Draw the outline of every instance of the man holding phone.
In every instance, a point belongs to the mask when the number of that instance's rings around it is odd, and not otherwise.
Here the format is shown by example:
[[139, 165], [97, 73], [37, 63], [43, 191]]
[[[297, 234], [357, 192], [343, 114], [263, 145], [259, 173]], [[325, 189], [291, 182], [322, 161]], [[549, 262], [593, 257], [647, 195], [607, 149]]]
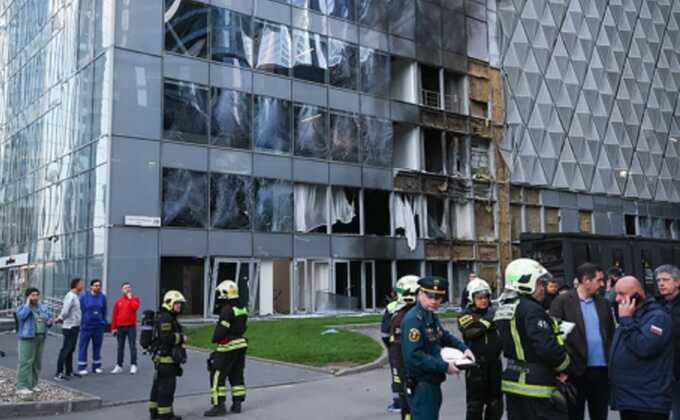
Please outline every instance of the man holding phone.
[[680, 269], [672, 265], [662, 265], [655, 270], [657, 287], [661, 298], [667, 303], [672, 319], [673, 355], [673, 374], [674, 378], [673, 391], [673, 404], [672, 413], [674, 419], [680, 419]]
[[671, 408], [672, 372], [671, 318], [664, 305], [647, 298], [639, 280], [631, 276], [626, 276], [617, 281], [616, 288], [616, 299], [620, 321], [613, 340], [610, 356], [609, 378], [610, 382], [610, 398], [612, 409], [620, 411], [621, 420], [668, 420]]

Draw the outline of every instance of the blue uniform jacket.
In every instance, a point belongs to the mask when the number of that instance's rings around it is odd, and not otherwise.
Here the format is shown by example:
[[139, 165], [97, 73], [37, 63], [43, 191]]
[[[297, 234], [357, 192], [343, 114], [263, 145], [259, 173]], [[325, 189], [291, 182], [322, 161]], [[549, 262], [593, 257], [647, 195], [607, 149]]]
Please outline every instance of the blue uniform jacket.
[[426, 311], [418, 302], [405, 316], [401, 323], [401, 347], [403, 363], [407, 377], [419, 381], [424, 381], [434, 383], [440, 383], [445, 380], [445, 375], [448, 370], [448, 363], [442, 359], [440, 353], [442, 347], [453, 347], [463, 351], [467, 350], [467, 346], [459, 339], [443, 328], [436, 314]]
[[636, 310], [632, 317], [620, 318], [620, 324], [615, 333], [610, 353], [609, 377], [610, 381], [610, 399], [612, 410], [632, 410], [666, 414], [670, 412], [672, 401], [671, 391], [673, 370], [671, 336], [671, 319], [667, 310], [663, 305], [653, 302], [648, 302]]
[[107, 304], [105, 295], [101, 293], [94, 295], [88, 291], [80, 295], [80, 302], [82, 314], [82, 319], [81, 324], [82, 328], [89, 328], [93, 329], [100, 328], [105, 328], [106, 324]]

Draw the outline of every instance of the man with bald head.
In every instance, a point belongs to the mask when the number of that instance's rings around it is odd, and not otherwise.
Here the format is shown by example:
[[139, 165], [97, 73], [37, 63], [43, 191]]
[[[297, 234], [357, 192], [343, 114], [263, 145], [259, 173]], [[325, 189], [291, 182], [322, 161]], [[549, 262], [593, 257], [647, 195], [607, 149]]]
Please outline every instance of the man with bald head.
[[649, 300], [640, 283], [635, 277], [627, 276], [618, 280], [615, 287], [620, 324], [615, 333], [611, 349], [609, 373], [610, 385], [610, 398], [612, 409], [620, 411], [621, 420], [668, 420], [672, 402], [672, 369], [671, 318], [663, 303], [657, 303], [653, 298]]

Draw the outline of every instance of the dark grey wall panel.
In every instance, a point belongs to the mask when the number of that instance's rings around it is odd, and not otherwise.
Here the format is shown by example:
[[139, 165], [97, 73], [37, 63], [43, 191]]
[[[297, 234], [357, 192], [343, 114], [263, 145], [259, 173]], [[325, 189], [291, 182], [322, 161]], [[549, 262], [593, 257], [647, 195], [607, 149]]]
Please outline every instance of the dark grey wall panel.
[[578, 211], [574, 209], [566, 208], [562, 208], [560, 214], [562, 232], [579, 232], [579, 220]]
[[365, 258], [374, 259], [395, 259], [395, 242], [393, 238], [373, 236], [364, 236]]
[[163, 2], [157, 1], [120, 1], [116, 3], [115, 42], [116, 46], [149, 54], [160, 55], [163, 48], [163, 25], [161, 24], [163, 13]]
[[359, 104], [359, 95], [355, 93], [347, 91], [331, 88], [328, 89], [329, 95], [329, 107], [333, 109], [345, 111], [350, 112], [359, 112], [360, 109]]
[[552, 207], [558, 207], [561, 205], [559, 192], [550, 190], [541, 190], [541, 194], [540, 201], [542, 205]]
[[213, 230], [208, 233], [208, 246], [209, 254], [214, 256], [237, 257], [248, 257], [252, 256], [253, 248], [253, 235], [249, 232], [233, 232], [218, 230]]
[[292, 161], [291, 157], [258, 154], [254, 155], [253, 175], [260, 177], [285, 179], [288, 180], [292, 179]]
[[446, 51], [442, 51], [442, 63], [445, 68], [456, 72], [465, 73], [467, 72], [468, 65], [468, 61], [466, 56], [448, 52]]
[[198, 83], [205, 85], [209, 85], [209, 65], [207, 62], [185, 57], [178, 56], [171, 54], [166, 54], [163, 63], [163, 73], [164, 77], [169, 78]]
[[332, 37], [337, 38], [351, 42], [358, 43], [358, 31], [357, 26], [348, 22], [337, 20], [332, 18], [328, 18], [328, 35]]
[[612, 235], [625, 235], [625, 219], [623, 214], [619, 213], [609, 213], [610, 225], [610, 231]]
[[333, 235], [331, 238], [331, 254], [333, 258], [355, 258], [360, 259], [365, 258], [364, 249], [364, 242], [362, 237], [358, 236], [343, 236]]
[[577, 196], [576, 194], [568, 192], [559, 192], [560, 196], [560, 207], [572, 208], [576, 208], [578, 207]]
[[416, 105], [395, 101], [390, 101], [391, 111], [391, 117], [394, 121], [407, 122], [415, 124], [419, 124], [420, 111], [418, 106]]
[[291, 24], [291, 13], [290, 6], [285, 5], [278, 2], [267, 0], [255, 0], [254, 7], [254, 15], [258, 17], [276, 22], [287, 24]]
[[423, 240], [418, 240], [416, 249], [412, 251], [408, 248], [407, 239], [395, 239], [395, 258], [399, 260], [420, 260], [425, 258], [425, 254], [424, 250], [425, 248]]
[[297, 258], [306, 258], [311, 257], [326, 258], [330, 258], [331, 237], [326, 235], [295, 235], [293, 244], [294, 250], [294, 256]]
[[170, 167], [179, 168], [202, 171], [206, 171], [208, 163], [207, 156], [208, 149], [201, 146], [185, 144], [163, 143], [161, 151], [162, 167]]
[[390, 169], [381, 169], [377, 168], [363, 167], [363, 186], [367, 188], [387, 190], [393, 189], [393, 178], [392, 173]]
[[415, 42], [398, 37], [390, 36], [389, 42], [390, 42], [391, 53], [394, 55], [397, 55], [408, 58], [415, 58], [416, 54], [416, 46]]
[[255, 73], [253, 77], [253, 92], [257, 94], [290, 100], [291, 98], [291, 80], [284, 78], [271, 75]]
[[328, 103], [328, 96], [326, 87], [316, 84], [299, 81], [293, 81], [293, 101], [326, 107]]
[[292, 239], [293, 236], [289, 234], [275, 234], [255, 233], [254, 236], [253, 246], [254, 250], [254, 255], [260, 257], [286, 257], [290, 258], [293, 254]]
[[352, 186], [361, 187], [362, 185], [362, 169], [358, 166], [345, 165], [334, 163], [330, 163], [330, 183], [334, 185]]
[[160, 252], [162, 256], [180, 256], [203, 257], [207, 255], [207, 231], [203, 230], [196, 230], [184, 228], [178, 229], [164, 228], [160, 230]]
[[230, 150], [210, 149], [209, 156], [209, 165], [210, 171], [225, 173], [231, 173], [248, 175], [252, 173], [252, 154], [247, 152], [242, 152]]
[[235, 11], [248, 15], [252, 14], [253, 10], [253, 6], [254, 0], [212, 0], [212, 4], [216, 6], [221, 7], [228, 8]]
[[327, 34], [327, 19], [326, 17], [313, 12], [307, 9], [302, 9], [294, 7], [292, 9], [292, 25], [295, 27], [307, 30], [313, 32], [323, 34]]
[[252, 89], [253, 81], [252, 83], [253, 76], [252, 72], [248, 70], [229, 66], [214, 64], [210, 64], [210, 78], [212, 86], [219, 87], [229, 88], [246, 92], [250, 92]]
[[378, 117], [385, 118], [389, 118], [390, 114], [390, 104], [388, 100], [378, 98], [370, 96], [361, 95], [361, 112], [365, 114], [372, 115]]
[[635, 202], [630, 200], [622, 200], [623, 208], [623, 212], [626, 214], [636, 214], [637, 212], [637, 207]]
[[387, 34], [369, 29], [364, 27], [360, 27], [359, 36], [361, 45], [384, 51], [389, 51], [389, 43]]
[[598, 234], [607, 235], [611, 234], [611, 228], [609, 215], [605, 212], [596, 211], [593, 213], [594, 233]]
[[293, 178], [295, 181], [319, 184], [328, 184], [329, 180], [329, 164], [325, 162], [300, 159], [293, 159]]

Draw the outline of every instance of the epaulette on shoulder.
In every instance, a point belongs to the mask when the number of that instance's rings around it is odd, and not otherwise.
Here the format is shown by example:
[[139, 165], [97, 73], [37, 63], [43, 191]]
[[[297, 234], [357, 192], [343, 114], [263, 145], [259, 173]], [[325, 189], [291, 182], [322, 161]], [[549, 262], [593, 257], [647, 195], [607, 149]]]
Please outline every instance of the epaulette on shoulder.
[[416, 316], [415, 316], [418, 321], [422, 321], [423, 320], [423, 316], [421, 311], [417, 311]]

